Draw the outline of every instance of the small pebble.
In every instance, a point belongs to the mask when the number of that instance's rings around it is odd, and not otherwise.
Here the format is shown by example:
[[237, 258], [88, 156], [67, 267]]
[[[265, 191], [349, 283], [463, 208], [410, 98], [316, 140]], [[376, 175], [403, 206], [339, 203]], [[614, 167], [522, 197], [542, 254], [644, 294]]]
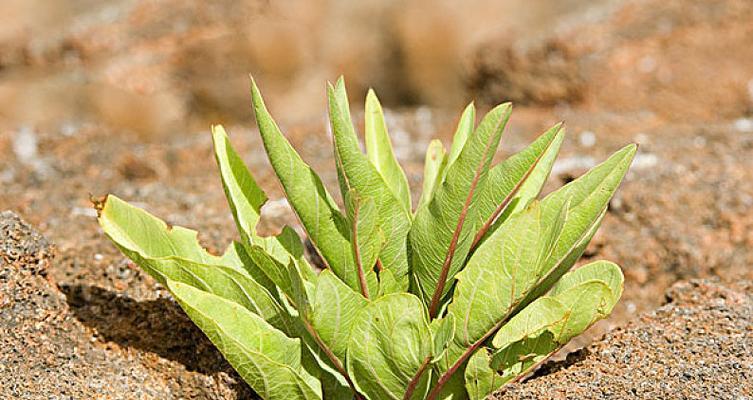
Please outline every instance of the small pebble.
[[95, 209], [90, 207], [73, 207], [71, 210], [71, 215], [74, 216], [83, 216], [96, 218], [97, 217], [97, 213]]
[[751, 118], [740, 118], [734, 121], [734, 126], [737, 131], [744, 133], [749, 133], [753, 132], [753, 119]]
[[596, 142], [596, 135], [591, 131], [584, 131], [579, 136], [579, 140], [580, 144], [584, 147], [589, 148], [594, 146]]

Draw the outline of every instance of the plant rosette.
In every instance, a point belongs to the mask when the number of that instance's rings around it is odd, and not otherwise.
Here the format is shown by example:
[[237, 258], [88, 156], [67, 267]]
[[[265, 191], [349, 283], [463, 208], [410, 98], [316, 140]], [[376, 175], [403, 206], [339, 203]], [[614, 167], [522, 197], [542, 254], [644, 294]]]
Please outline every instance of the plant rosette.
[[577, 179], [539, 200], [539, 194], [552, 168], [565, 134], [561, 123], [553, 126], [520, 152], [495, 165], [492, 161], [512, 110], [509, 102], [492, 108], [477, 125], [474, 104], [464, 109], [448, 152], [437, 139], [427, 146], [422, 193], [414, 209], [406, 176], [395, 158], [379, 101], [370, 90], [365, 103], [365, 154], [351, 120], [343, 79], [327, 88], [335, 160], [343, 206], [342, 210], [314, 172], [293, 149], [268, 112], [256, 84], [252, 81], [253, 107], [265, 150], [293, 210], [324, 262], [325, 268], [320, 273], [307, 262], [300, 236], [288, 226], [277, 236], [262, 237], [255, 231], [266, 196], [231, 145], [222, 126], [212, 127], [214, 150], [224, 190], [241, 239], [230, 244], [223, 256], [212, 255], [199, 245], [196, 231], [168, 224], [110, 194], [99, 211], [99, 224], [119, 249], [163, 285], [248, 384], [264, 399], [481, 399], [497, 389], [528, 374], [570, 340], [610, 313], [622, 294], [623, 274], [616, 264], [599, 260], [571, 270], [598, 228], [637, 150], [634, 144], [625, 147]]

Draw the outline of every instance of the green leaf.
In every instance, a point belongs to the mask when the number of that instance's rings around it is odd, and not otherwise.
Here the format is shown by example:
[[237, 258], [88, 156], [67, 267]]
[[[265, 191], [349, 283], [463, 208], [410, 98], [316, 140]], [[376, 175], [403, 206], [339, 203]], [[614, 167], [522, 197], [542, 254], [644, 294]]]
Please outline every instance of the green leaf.
[[[502, 371], [506, 378], [513, 379], [511, 375], [528, 373], [537, 363], [546, 359], [574, 337], [580, 334], [597, 321], [607, 316], [616, 301], [615, 295], [605, 281], [594, 279], [581, 281], [576, 270], [564, 275], [565, 285], [554, 294], [539, 298], [513, 317], [497, 334], [492, 343], [498, 349], [493, 358], [492, 367]], [[586, 273], [595, 271], [595, 269], [587, 266]], [[614, 282], [621, 286], [621, 282]]]
[[354, 190], [360, 199], [370, 199], [374, 201], [378, 217], [378, 227], [385, 239], [378, 255], [384, 269], [390, 269], [398, 280], [407, 288], [408, 280], [407, 242], [405, 238], [410, 228], [410, 216], [400, 204], [377, 170], [360, 150], [347, 107], [347, 98], [342, 80], [339, 80], [336, 88], [328, 85], [329, 104], [335, 150], [335, 156], [343, 197], [347, 197], [349, 191]]
[[449, 350], [450, 360], [461, 360], [469, 356], [468, 349], [479, 341], [489, 337], [508, 319], [544, 293], [568, 270], [579, 257], [598, 226], [608, 202], [626, 172], [635, 151], [634, 145], [619, 151], [607, 160], [570, 184], [551, 194], [539, 203], [535, 202], [524, 212], [514, 215], [481, 245], [470, 259], [465, 269], [459, 274], [453, 301], [448, 308], [448, 312], [455, 315], [458, 326], [455, 339]]
[[[222, 265], [222, 258], [210, 254], [198, 243], [196, 231], [177, 226], [169, 227], [162, 221], [149, 213], [131, 205], [113, 195], [109, 195], [100, 214], [98, 221], [105, 233], [119, 248], [130, 256], [132, 254], [137, 257], [155, 259], [173, 256], [200, 263], [214, 265]], [[149, 270], [149, 264], [143, 266], [150, 273], [155, 272]], [[140, 260], [134, 259], [140, 266]]]
[[543, 215], [554, 215], [566, 202], [570, 203], [566, 227], [556, 241], [557, 245], [544, 264], [546, 268], [542, 282], [530, 292], [521, 304], [525, 305], [548, 291], [572, 266], [582, 254], [588, 243], [596, 232], [610, 200], [626, 173], [637, 150], [637, 145], [631, 144], [614, 153], [611, 157], [579, 178], [551, 194], [541, 202]]
[[602, 281], [596, 280], [590, 280], [564, 290], [554, 297], [562, 303], [566, 311], [567, 316], [555, 338], [556, 342], [563, 345], [572, 338], [580, 334], [597, 321], [606, 317], [611, 309], [611, 301], [613, 297], [612, 293], [607, 284]]
[[152, 215], [113, 196], [109, 196], [99, 218], [100, 223], [107, 236], [129, 257], [163, 285], [169, 280], [187, 284], [237, 303], [262, 317], [279, 329], [289, 332], [291, 323], [289, 317], [275, 297], [276, 289], [248, 257], [241, 245], [230, 245], [222, 259], [210, 255], [202, 249], [196, 240], [195, 232], [179, 227], [168, 228], [166, 224]]
[[[498, 349], [494, 352], [489, 367], [497, 377], [494, 390], [520, 376], [525, 374], [556, 351], [562, 345], [557, 341], [557, 337], [573, 311], [557, 299], [552, 297], [541, 297], [517, 314], [497, 332], [492, 342], [493, 346]], [[502, 375], [495, 374], [498, 370]]]
[[498, 374], [490, 365], [491, 359], [489, 352], [486, 348], [481, 348], [471, 357], [465, 369], [465, 385], [468, 396], [471, 400], [483, 400], [490, 394], [502, 386], [504, 382], [503, 377]]
[[395, 293], [399, 293], [403, 291], [402, 284], [396, 280], [393, 273], [389, 270], [384, 269], [379, 272], [379, 292], [378, 297], [388, 294]]
[[321, 338], [341, 361], [345, 359], [345, 355], [353, 324], [359, 311], [367, 305], [367, 300], [342, 282], [329, 271], [325, 269], [319, 276], [312, 303], [311, 323]]
[[169, 280], [190, 285], [199, 289], [236, 303], [265, 319], [268, 323], [285, 332], [291, 332], [293, 323], [290, 317], [267, 289], [256, 282], [249, 276], [230, 267], [206, 265], [180, 259], [169, 259], [161, 263], [159, 272], [165, 277], [160, 282], [164, 284]]
[[214, 144], [214, 154], [219, 167], [224, 190], [239, 232], [244, 243], [250, 243], [251, 238], [256, 237], [256, 226], [260, 218], [261, 208], [268, 198], [257, 184], [240, 157], [231, 146], [227, 134], [222, 126], [217, 125], [212, 127], [212, 136]]
[[264, 273], [287, 297], [286, 297], [304, 318], [310, 312], [310, 294], [313, 290], [315, 282], [306, 280], [291, 258], [288, 263], [284, 264], [274, 258], [260, 247], [253, 244], [246, 249], [250, 257], [253, 261]]
[[492, 356], [491, 367], [497, 371], [501, 379], [501, 383], [498, 388], [524, 376], [535, 369], [539, 365], [545, 361], [555, 352], [559, 349], [554, 339], [552, 332], [547, 330], [536, 336], [527, 338], [515, 343], [496, 353]]
[[315, 273], [304, 257], [304, 250], [300, 239], [292, 228], [285, 226], [280, 234], [276, 236], [264, 237], [257, 236], [255, 228], [260, 218], [261, 208], [267, 199], [265, 194], [259, 187], [243, 162], [231, 145], [224, 129], [220, 126], [212, 127], [215, 152], [215, 156], [220, 169], [224, 189], [242, 240], [245, 245], [255, 244], [260, 246], [277, 260], [282, 263], [287, 263], [289, 258], [293, 259], [306, 277], [310, 278]]
[[383, 178], [389, 188], [402, 205], [407, 213], [411, 213], [411, 194], [407, 179], [404, 172], [395, 158], [385, 122], [381, 105], [374, 91], [370, 89], [367, 93], [365, 107], [365, 142], [368, 158]]
[[302, 367], [300, 339], [291, 339], [267, 323], [260, 317], [237, 304], [182, 283], [168, 280], [167, 285], [183, 309], [215, 345], [246, 382], [263, 398], [308, 399], [321, 399], [321, 390], [312, 386], [314, 382]]
[[455, 322], [454, 315], [449, 314], [442, 318], [433, 320], [430, 325], [430, 329], [432, 334], [432, 339], [433, 347], [432, 354], [433, 358], [432, 363], [437, 363], [443, 358], [448, 347], [455, 334]]
[[496, 333], [491, 344], [496, 348], [503, 349], [513, 343], [531, 337], [537, 336], [546, 329], [550, 329], [556, 325], [564, 321], [567, 317], [565, 306], [555, 298], [549, 297], [541, 297], [529, 305], [519, 313], [517, 314]]
[[350, 234], [347, 222], [340, 212], [331, 196], [327, 191], [316, 173], [302, 160], [282, 134], [267, 110], [257, 86], [252, 78], [252, 95], [255, 114], [263, 142], [271, 164], [281, 183], [289, 202], [298, 216], [309, 237], [316, 246], [326, 263], [333, 272], [351, 287], [358, 288], [358, 280], [352, 253], [341, 249], [350, 248]]
[[476, 203], [479, 210], [476, 214], [475, 225], [480, 228], [474, 241], [480, 242], [484, 235], [488, 236], [502, 224], [512, 214], [522, 210], [533, 200], [537, 198], [550, 172], [558, 153], [564, 137], [564, 131], [561, 124], [557, 124], [539, 137], [533, 143], [523, 150], [515, 154], [491, 169], [488, 179]]
[[220, 264], [228, 266], [236, 269], [242, 271], [246, 271], [247, 267], [246, 264], [247, 258], [245, 259], [241, 253], [243, 250], [243, 245], [237, 241], [233, 241], [227, 246], [225, 251], [220, 258]]
[[[344, 378], [319, 346], [314, 338], [307, 330], [304, 323], [300, 318], [299, 311], [291, 307], [289, 297], [282, 292], [253, 261], [244, 247], [240, 243], [235, 243], [235, 253], [251, 273], [252, 277], [266, 287], [271, 287], [267, 293], [277, 294], [274, 298], [278, 303], [283, 305], [281, 310], [279, 305], [272, 310], [281, 312], [279, 317], [261, 312], [256, 312], [273, 325], [284, 332], [289, 336], [301, 338], [306, 348], [302, 362], [306, 368], [322, 382], [322, 388], [325, 398], [352, 398], [352, 392]], [[297, 287], [308, 287], [310, 293], [312, 284], [316, 284], [318, 277], [303, 277], [306, 282], [301, 283], [296, 270], [289, 264], [289, 268], [279, 263], [270, 255], [258, 248], [254, 251], [259, 251], [266, 260], [262, 265], [273, 267], [285, 277], [283, 285], [288, 285], [291, 296], [295, 297], [297, 293], [303, 293], [300, 289], [293, 290], [291, 279], [295, 279], [299, 282]], [[308, 302], [307, 297], [293, 302], [299, 304], [303, 302], [303, 317], [308, 317]], [[322, 276], [333, 276], [331, 271], [325, 270]], [[344, 393], [351, 397], [341, 397]], [[265, 299], [260, 299], [255, 302], [261, 302]], [[253, 296], [257, 292], [250, 292]], [[311, 308], [317, 307], [314, 303]], [[279, 319], [281, 323], [275, 323]], [[216, 282], [221, 285], [222, 281]]]
[[443, 145], [440, 140], [435, 139], [431, 141], [428, 147], [425, 158], [423, 182], [422, 193], [417, 206], [417, 211], [428, 205], [433, 197], [435, 189], [440, 185], [447, 161], [447, 156]]
[[331, 400], [354, 400], [354, 394], [351, 388], [346, 384], [344, 384], [332, 375], [324, 373], [321, 378], [322, 386], [322, 399]]
[[465, 262], [475, 231], [473, 224], [476, 208], [471, 206], [478, 197], [484, 186], [489, 166], [499, 143], [503, 129], [510, 115], [511, 107], [508, 103], [494, 108], [486, 115], [473, 135], [469, 137], [456, 162], [449, 166], [445, 180], [437, 190], [429, 205], [418, 210], [409, 237], [412, 254], [412, 269], [416, 277], [417, 289], [425, 303], [430, 305], [430, 315], [434, 316], [440, 305], [439, 300], [450, 290], [453, 277]]
[[607, 312], [608, 314], [621, 297], [623, 289], [624, 276], [618, 265], [608, 261], [600, 260], [582, 266], [567, 273], [560, 278], [551, 290], [550, 295], [557, 296], [564, 291], [584, 282], [592, 280], [598, 280], [604, 282], [610, 289], [612, 297], [609, 301], [609, 306]]
[[375, 203], [371, 199], [359, 197], [356, 191], [351, 189], [346, 195], [346, 202], [348, 218], [351, 223], [352, 239], [351, 237], [352, 248], [358, 269], [359, 277], [360, 290], [364, 297], [369, 297], [369, 293], [377, 293], [369, 290], [369, 286], [367, 282], [367, 275], [375, 275], [368, 277], [376, 284], [376, 278], [374, 270], [378, 256], [384, 240], [381, 232], [378, 228], [378, 215]]
[[476, 111], [472, 101], [464, 110], [459, 120], [450, 150], [447, 163], [448, 167], [452, 165], [457, 159], [465, 145], [474, 128]]
[[[348, 370], [357, 388], [371, 400], [402, 399], [413, 377], [431, 355], [432, 349], [431, 335], [427, 321], [425, 309], [418, 298], [406, 293], [386, 295], [371, 302], [358, 314], [351, 333], [347, 354]], [[421, 377], [413, 398], [421, 398], [430, 379], [430, 375], [427, 370]]]
[[268, 254], [280, 263], [287, 264], [291, 259], [295, 263], [304, 278], [309, 281], [314, 281], [316, 276], [315, 272], [306, 259], [304, 252], [304, 247], [300, 238], [293, 228], [288, 226], [284, 226], [280, 234], [276, 236], [262, 237], [256, 237], [252, 244], [262, 249]]

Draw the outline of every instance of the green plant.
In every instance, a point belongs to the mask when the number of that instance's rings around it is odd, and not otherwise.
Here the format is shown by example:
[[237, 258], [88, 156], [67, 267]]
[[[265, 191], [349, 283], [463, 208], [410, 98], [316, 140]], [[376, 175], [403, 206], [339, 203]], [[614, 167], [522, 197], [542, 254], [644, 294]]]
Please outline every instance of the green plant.
[[361, 150], [351, 119], [343, 79], [327, 88], [338, 177], [345, 211], [341, 211], [314, 171], [298, 156], [268, 113], [256, 84], [252, 82], [253, 106], [265, 149], [290, 203], [327, 267], [318, 275], [306, 260], [299, 236], [288, 226], [277, 236], [261, 237], [255, 230], [266, 197], [229, 142], [222, 127], [213, 127], [214, 147], [224, 189], [241, 238], [221, 256], [211, 255], [198, 244], [195, 231], [171, 226], [111, 195], [100, 209], [99, 221], [106, 234], [124, 253], [167, 288], [190, 317], [261, 397], [272, 399], [480, 399], [506, 383], [519, 379], [596, 321], [608, 315], [621, 295], [623, 276], [618, 266], [602, 260], [568, 272], [583, 252], [606, 213], [608, 202], [623, 178], [636, 151], [635, 145], [626, 146], [584, 175], [540, 200], [536, 199], [550, 171], [564, 136], [563, 126], [555, 125], [523, 150], [493, 167], [491, 163], [512, 108], [508, 103], [491, 109], [476, 127], [473, 103], [464, 110], [448, 153], [439, 141], [431, 142], [426, 156], [423, 192], [414, 213], [407, 179], [394, 157], [379, 102], [373, 92], [368, 93], [365, 110], [365, 155]]

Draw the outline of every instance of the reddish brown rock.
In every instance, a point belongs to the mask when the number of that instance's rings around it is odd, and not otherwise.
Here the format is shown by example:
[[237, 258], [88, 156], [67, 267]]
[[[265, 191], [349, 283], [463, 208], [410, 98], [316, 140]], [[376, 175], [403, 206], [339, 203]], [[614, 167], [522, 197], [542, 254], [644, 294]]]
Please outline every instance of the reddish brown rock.
[[695, 280], [676, 284], [666, 293], [668, 304], [641, 316], [585, 348], [568, 356], [565, 361], [545, 365], [531, 378], [520, 384], [514, 384], [489, 397], [495, 399], [515, 400], [554, 399], [699, 399], [746, 399], [753, 395], [753, 294], [753, 284], [747, 282], [726, 286], [712, 281]]

